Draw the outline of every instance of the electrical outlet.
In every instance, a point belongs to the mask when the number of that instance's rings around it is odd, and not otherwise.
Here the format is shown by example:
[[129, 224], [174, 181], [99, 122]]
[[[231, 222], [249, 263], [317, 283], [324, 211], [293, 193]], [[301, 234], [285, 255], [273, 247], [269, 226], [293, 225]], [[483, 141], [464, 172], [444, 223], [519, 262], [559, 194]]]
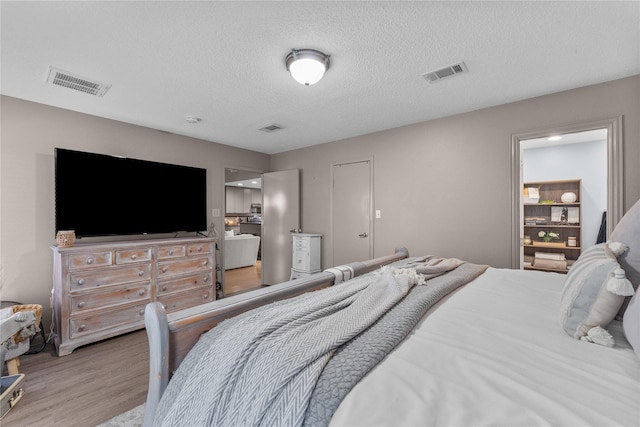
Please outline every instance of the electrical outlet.
[[376, 219], [380, 219], [381, 217], [381, 210], [377, 210], [376, 209], [375, 214]]

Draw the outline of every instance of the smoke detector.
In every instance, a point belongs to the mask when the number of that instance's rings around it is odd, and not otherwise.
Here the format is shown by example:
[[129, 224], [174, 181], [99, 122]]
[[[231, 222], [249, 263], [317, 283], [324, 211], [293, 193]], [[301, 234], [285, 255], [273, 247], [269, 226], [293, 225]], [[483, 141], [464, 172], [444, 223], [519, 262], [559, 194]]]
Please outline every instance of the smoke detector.
[[186, 116], [185, 119], [186, 122], [190, 124], [195, 124], [199, 123], [202, 119], [198, 117], [192, 116]]
[[84, 77], [50, 66], [47, 81], [47, 83], [94, 95], [102, 98], [111, 87], [111, 84], [96, 81], [92, 81], [88, 78]]
[[258, 130], [269, 133], [277, 131], [283, 129], [283, 127], [279, 125], [275, 124], [271, 124], [271, 125], [261, 128]]
[[429, 83], [434, 83], [443, 79], [454, 76], [459, 74], [468, 72], [466, 65], [463, 61], [459, 63], [455, 64], [432, 71], [426, 73], [422, 75]]

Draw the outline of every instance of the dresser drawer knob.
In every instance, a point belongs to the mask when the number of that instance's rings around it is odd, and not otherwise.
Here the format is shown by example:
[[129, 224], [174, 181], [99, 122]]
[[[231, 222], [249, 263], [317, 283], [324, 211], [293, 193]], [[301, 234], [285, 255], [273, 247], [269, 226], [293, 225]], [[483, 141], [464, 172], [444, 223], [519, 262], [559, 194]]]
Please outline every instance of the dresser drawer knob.
[[95, 260], [93, 258], [89, 257], [88, 259], [87, 257], [86, 263], [90, 265], [91, 264], [93, 264]]
[[208, 292], [204, 294], [203, 299], [205, 299], [205, 300], [209, 298], [209, 294]]
[[209, 281], [209, 277], [208, 276], [205, 276], [204, 275], [203, 280], [205, 283]]
[[132, 260], [136, 260], [137, 259], [137, 255], [133, 254], [131, 257]]
[[143, 271], [145, 270], [139, 270], [138, 274], [141, 278], [143, 276], [145, 272]]
[[78, 308], [83, 308], [85, 306], [85, 302], [79, 302], [77, 305]]
[[140, 309], [139, 311], [139, 315], [142, 316], [144, 316], [144, 309]]
[[80, 324], [78, 328], [78, 331], [82, 331], [86, 329], [86, 324]]
[[79, 279], [77, 282], [78, 285], [81, 286], [85, 284], [85, 280], [83, 279]]
[[163, 286], [162, 289], [162, 291], [167, 291], [167, 286]]
[[163, 304], [163, 307], [166, 311], [168, 307], [166, 304]]
[[204, 260], [202, 264], [203, 264], [203, 266], [209, 265], [208, 264], [208, 260]]
[[144, 290], [140, 290], [138, 293], [139, 296], [141, 296], [145, 295], [145, 291]]
[[202, 251], [202, 247], [201, 246], [197, 248], [197, 251], [200, 252]]
[[171, 256], [175, 254], [173, 253], [175, 253], [173, 249], [172, 249], [170, 250], [169, 251], [169, 255]]
[[168, 267], [164, 266], [161, 268], [161, 272], [164, 273], [166, 273], [168, 269]]

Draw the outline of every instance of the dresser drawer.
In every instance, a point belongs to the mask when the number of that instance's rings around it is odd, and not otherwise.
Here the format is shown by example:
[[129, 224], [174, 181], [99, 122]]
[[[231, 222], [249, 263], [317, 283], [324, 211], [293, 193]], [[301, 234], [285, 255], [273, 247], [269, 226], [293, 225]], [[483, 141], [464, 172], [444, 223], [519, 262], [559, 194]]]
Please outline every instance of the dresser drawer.
[[192, 244], [187, 245], [187, 251], [188, 255], [192, 255], [205, 254], [212, 253], [212, 244], [208, 243], [196, 243]]
[[113, 256], [111, 251], [106, 252], [87, 253], [79, 254], [74, 254], [69, 256], [69, 270], [83, 269], [87, 269], [94, 268], [102, 266], [108, 266], [113, 264]]
[[306, 238], [296, 238], [294, 244], [294, 249], [297, 250], [302, 250], [306, 251], [309, 250], [310, 246], [310, 240]]
[[147, 263], [134, 266], [124, 267], [97, 269], [99, 270], [71, 272], [70, 277], [70, 288], [72, 292], [82, 290], [105, 286], [150, 280], [151, 276], [151, 264]]
[[116, 310], [105, 311], [98, 314], [93, 313], [91, 314], [76, 316], [70, 318], [70, 338], [75, 338], [104, 330], [113, 329], [123, 326], [144, 326], [144, 312], [146, 304], [151, 301], [147, 298], [143, 303]]
[[182, 245], [175, 245], [171, 246], [162, 246], [158, 248], [158, 259], [167, 259], [179, 257], [184, 257], [186, 254], [186, 246]]
[[159, 281], [157, 287], [157, 295], [164, 295], [168, 294], [211, 285], [212, 281], [212, 272], [200, 274], [167, 281]]
[[211, 270], [213, 267], [213, 260], [212, 256], [206, 256], [202, 257], [188, 257], [183, 259], [158, 263], [157, 279], [162, 279], [168, 277], [189, 273], [193, 273], [201, 271]]
[[108, 308], [119, 305], [126, 304], [138, 301], [150, 301], [150, 282], [143, 282], [127, 285], [107, 288], [107, 290], [98, 292], [92, 292], [81, 294], [76, 294], [71, 297], [71, 305], [70, 310], [72, 314], [80, 313], [88, 310]]
[[308, 270], [311, 268], [310, 261], [310, 255], [308, 251], [299, 251], [299, 250], [293, 253], [293, 263], [292, 268], [299, 270]]
[[179, 293], [168, 295], [158, 296], [157, 300], [162, 304], [167, 312], [175, 311], [191, 307], [213, 301], [213, 287], [209, 287], [193, 291]]
[[143, 249], [120, 250], [116, 251], [116, 264], [125, 264], [137, 262], [151, 261], [151, 248], [141, 248]]

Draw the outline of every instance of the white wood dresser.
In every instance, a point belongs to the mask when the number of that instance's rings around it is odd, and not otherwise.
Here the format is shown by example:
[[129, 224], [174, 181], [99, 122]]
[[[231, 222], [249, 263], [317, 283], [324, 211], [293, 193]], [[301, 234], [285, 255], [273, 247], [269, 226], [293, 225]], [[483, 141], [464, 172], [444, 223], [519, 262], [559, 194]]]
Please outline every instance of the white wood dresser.
[[70, 354], [77, 347], [139, 329], [144, 328], [144, 308], [149, 302], [160, 301], [168, 313], [215, 300], [215, 238], [176, 238], [174, 239], [121, 241], [91, 244], [80, 244], [67, 248], [52, 247], [54, 258], [53, 281], [54, 342], [59, 356]]
[[292, 266], [290, 279], [294, 279], [302, 277], [306, 277], [321, 271], [321, 234], [307, 233], [294, 233], [292, 236]]

